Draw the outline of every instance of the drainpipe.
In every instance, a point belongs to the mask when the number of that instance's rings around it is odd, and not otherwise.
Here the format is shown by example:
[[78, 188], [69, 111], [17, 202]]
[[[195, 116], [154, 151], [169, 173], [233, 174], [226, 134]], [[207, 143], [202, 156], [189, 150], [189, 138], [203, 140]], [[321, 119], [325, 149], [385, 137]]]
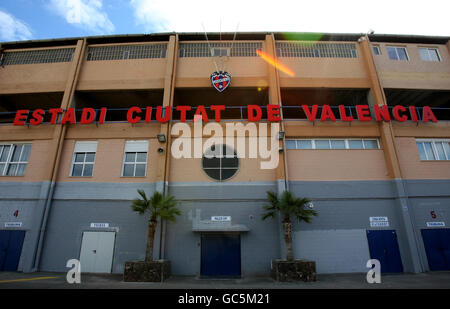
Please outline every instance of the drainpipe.
[[[62, 149], [64, 142], [65, 134], [67, 129], [66, 125], [61, 125], [55, 129], [60, 131], [56, 133], [57, 136], [56, 153], [53, 159], [51, 170], [51, 179], [49, 188], [46, 196], [43, 215], [40, 226], [38, 243], [37, 243], [33, 260], [32, 272], [35, 272], [39, 270], [40, 261], [43, 247], [48, 220], [51, 209], [57, 177], [58, 168], [60, 162]], [[82, 61], [86, 46], [86, 39], [78, 41], [74, 54], [74, 59], [77, 59], [75, 65], [72, 69], [74, 72], [70, 74], [68, 84], [66, 87], [62, 101], [61, 107], [64, 111], [69, 106], [73, 98], [76, 84], [81, 66]]]
[[52, 176], [47, 193], [44, 208], [44, 213], [41, 221], [39, 233], [39, 237], [35, 254], [33, 258], [34, 262], [32, 269], [32, 272], [35, 272], [39, 270], [39, 266], [44, 240], [46, 228], [54, 194], [55, 185], [56, 185], [57, 166], [59, 166], [63, 142], [66, 130], [66, 126], [62, 125], [60, 129], [61, 131], [58, 135], [58, 140], [56, 148], [56, 154], [52, 166]]
[[[166, 86], [168, 94], [163, 103], [166, 107], [172, 109], [173, 105], [177, 61], [178, 57], [178, 34], [170, 35], [168, 46], [171, 50], [166, 54], [171, 56], [171, 59], [167, 59], [169, 67], [166, 71], [166, 78], [168, 82]], [[166, 147], [163, 171], [163, 175], [162, 194], [166, 197], [169, 193], [168, 185], [169, 177], [170, 153], [171, 138], [172, 118], [174, 113], [171, 112], [169, 121], [166, 126], [164, 134], [166, 135]], [[167, 225], [165, 221], [161, 221], [159, 252], [159, 258], [164, 260], [165, 256], [166, 235]]]

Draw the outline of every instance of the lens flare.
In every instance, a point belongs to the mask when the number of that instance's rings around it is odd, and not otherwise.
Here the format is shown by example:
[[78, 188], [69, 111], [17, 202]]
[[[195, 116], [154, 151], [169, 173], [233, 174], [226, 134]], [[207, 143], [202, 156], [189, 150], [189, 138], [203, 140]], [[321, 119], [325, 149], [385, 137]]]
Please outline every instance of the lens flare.
[[295, 74], [292, 70], [276, 59], [267, 54], [260, 50], [257, 50], [256, 52], [258, 56], [259, 56], [265, 61], [276, 68], [277, 69], [290, 76], [291, 77], [295, 76]]

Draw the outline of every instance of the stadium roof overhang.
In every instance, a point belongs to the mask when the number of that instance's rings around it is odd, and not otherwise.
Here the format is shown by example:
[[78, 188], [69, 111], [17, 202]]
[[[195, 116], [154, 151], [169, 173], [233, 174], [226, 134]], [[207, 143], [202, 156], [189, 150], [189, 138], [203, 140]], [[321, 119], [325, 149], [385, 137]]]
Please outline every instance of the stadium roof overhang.
[[[204, 32], [169, 32], [165, 33], [139, 34], [129, 34], [98, 36], [63, 38], [7, 42], [0, 42], [2, 48], [12, 49], [29, 48], [38, 48], [56, 46], [74, 46], [79, 39], [86, 39], [89, 44], [112, 44], [144, 42], [161, 42], [168, 41], [171, 35], [177, 34], [180, 41], [206, 41], [206, 37]], [[273, 34], [276, 40], [287, 40], [322, 41], [356, 41], [362, 36], [367, 35], [364, 33], [322, 33], [300, 32], [238, 32], [235, 39], [239, 41], [264, 40], [267, 34]], [[425, 44], [445, 44], [450, 40], [450, 36], [432, 36], [410, 35], [380, 34], [368, 34], [370, 41], [375, 42], [387, 42]], [[231, 32], [207, 32], [208, 40], [233, 40], [235, 33]]]

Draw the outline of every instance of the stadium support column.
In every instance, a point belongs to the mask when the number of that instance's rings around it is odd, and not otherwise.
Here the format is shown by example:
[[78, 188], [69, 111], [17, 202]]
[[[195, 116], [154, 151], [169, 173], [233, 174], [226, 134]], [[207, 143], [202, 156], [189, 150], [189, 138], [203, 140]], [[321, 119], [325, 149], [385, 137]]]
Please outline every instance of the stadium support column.
[[[283, 114], [281, 108], [282, 104], [281, 99], [281, 93], [279, 79], [279, 73], [276, 67], [271, 64], [267, 64], [268, 70], [269, 94], [269, 104], [279, 105], [281, 111], [280, 131], [284, 131]], [[287, 170], [285, 140], [283, 136], [278, 145], [282, 150], [278, 152], [279, 154], [279, 161], [275, 173], [275, 178], [277, 185], [277, 191], [279, 196], [284, 191], [289, 189]], [[267, 34], [265, 42], [265, 49], [268, 55], [274, 59], [276, 59], [276, 52], [275, 39], [273, 34]], [[281, 258], [286, 258], [285, 254], [286, 250], [285, 251], [284, 233], [280, 214], [277, 218], [278, 222], [279, 242], [280, 246], [279, 249]]]
[[[173, 112], [171, 114], [169, 122], [161, 123], [160, 134], [164, 135], [166, 140], [164, 143], [160, 143], [159, 147], [163, 148], [164, 152], [159, 155], [156, 182], [156, 190], [166, 195], [168, 194], [169, 173], [171, 137], [170, 132], [171, 132]], [[171, 35], [168, 43], [166, 57], [167, 60], [164, 83], [163, 107], [167, 109], [172, 109], [173, 105], [175, 78], [176, 65], [178, 45], [178, 35]], [[155, 237], [159, 238], [159, 259], [164, 259], [166, 223], [163, 222], [159, 225], [160, 229]]]
[[[41, 190], [41, 197], [34, 217], [36, 221], [36, 226], [40, 227], [38, 234], [33, 237], [35, 237], [36, 245], [32, 259], [32, 263], [25, 265], [24, 270], [26, 272], [39, 270], [39, 267], [48, 219], [51, 209], [53, 196], [57, 178], [60, 159], [66, 132], [66, 125], [56, 124], [54, 129], [52, 138], [47, 155], [48, 160], [46, 161], [47, 165], [45, 171], [46, 174], [44, 179], [48, 179], [43, 184]], [[60, 107], [61, 109], [65, 110], [71, 107], [81, 66], [84, 58], [86, 46], [86, 39], [78, 40], [75, 49], [64, 92]]]
[[[409, 203], [406, 187], [403, 180], [396, 147], [394, 131], [391, 122], [380, 121], [379, 128], [380, 138], [389, 172], [395, 184], [397, 204], [396, 214], [398, 214], [402, 235], [399, 239], [401, 242], [402, 256], [405, 272], [420, 272], [425, 269], [421, 261], [420, 254], [418, 248], [418, 241], [419, 241], [414, 222], [414, 214]], [[369, 42], [369, 38], [367, 35], [361, 37], [358, 41], [361, 47], [362, 57], [370, 83], [370, 104], [373, 109], [373, 105], [387, 105], [385, 95], [378, 76], [371, 48]]]

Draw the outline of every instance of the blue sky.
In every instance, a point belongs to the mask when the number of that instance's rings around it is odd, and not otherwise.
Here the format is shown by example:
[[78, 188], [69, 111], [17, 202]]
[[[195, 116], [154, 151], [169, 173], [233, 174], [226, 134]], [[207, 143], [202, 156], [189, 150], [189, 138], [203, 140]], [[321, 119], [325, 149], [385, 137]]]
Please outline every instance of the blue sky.
[[99, 35], [167, 32], [176, 31], [180, 32], [227, 31], [273, 31], [363, 33], [373, 29], [377, 33], [431, 35], [450, 36], [450, 19], [448, 15], [450, 8], [450, 0], [413, 1], [391, 0], [364, 1], [360, 0], [323, 0], [319, 1], [287, 0], [261, 0], [257, 1], [247, 0], [232, 0], [222, 1], [200, 0], [183, 1], [177, 0], [0, 0], [0, 41], [8, 41], [70, 37], [79, 37]]

